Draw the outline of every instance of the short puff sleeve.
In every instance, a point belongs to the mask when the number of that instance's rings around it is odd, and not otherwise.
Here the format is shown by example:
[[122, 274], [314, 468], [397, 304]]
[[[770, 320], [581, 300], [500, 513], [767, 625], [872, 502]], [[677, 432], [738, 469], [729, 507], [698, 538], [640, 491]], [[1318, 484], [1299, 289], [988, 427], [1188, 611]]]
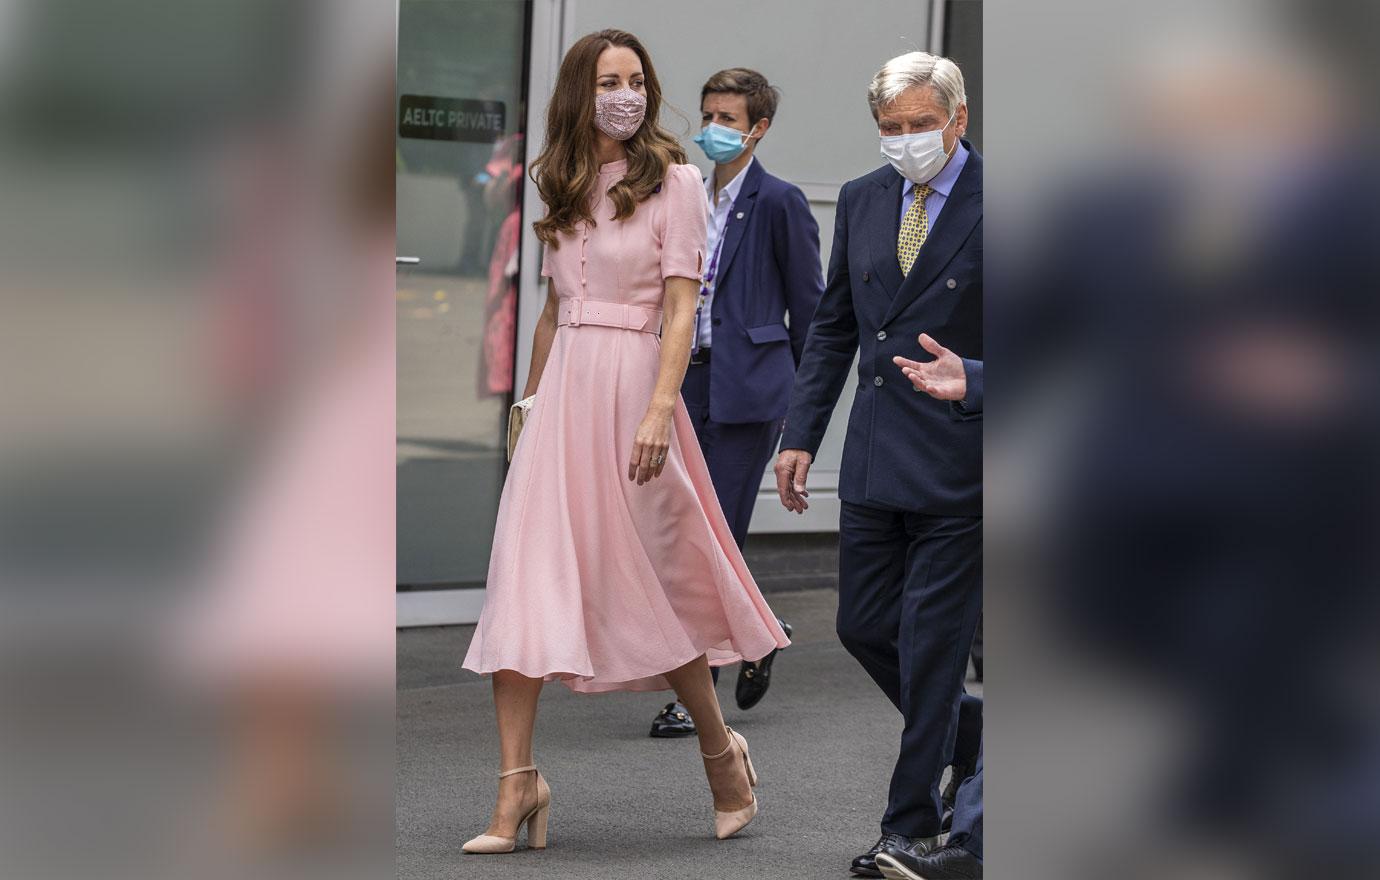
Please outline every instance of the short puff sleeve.
[[664, 182], [664, 226], [661, 232], [661, 273], [663, 279], [670, 277], [684, 277], [698, 280], [702, 275], [709, 209], [703, 180], [697, 167], [689, 164], [671, 164]]

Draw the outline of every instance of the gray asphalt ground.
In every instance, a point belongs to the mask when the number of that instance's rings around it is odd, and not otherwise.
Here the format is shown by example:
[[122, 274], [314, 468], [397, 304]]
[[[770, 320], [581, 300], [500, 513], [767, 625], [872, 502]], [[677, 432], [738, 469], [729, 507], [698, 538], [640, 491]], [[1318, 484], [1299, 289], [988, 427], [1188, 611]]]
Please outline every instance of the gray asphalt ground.
[[396, 875], [407, 880], [478, 878], [566, 880], [640, 878], [687, 878], [691, 880], [837, 880], [848, 877], [848, 861], [875, 841], [901, 725], [900, 716], [839, 644], [833, 630], [837, 592], [820, 589], [767, 595], [774, 610], [794, 626], [794, 644], [777, 658], [770, 694], [753, 711], [739, 711], [732, 700], [736, 668], [726, 668], [718, 689], [728, 723], [747, 737], [759, 776], [760, 814], [738, 838], [718, 842], [712, 835], [712, 804], [694, 739], [651, 740], [647, 735], [651, 719], [671, 693], [576, 695], [557, 683], [543, 690], [534, 753], [553, 791], [548, 848], [497, 856], [464, 855], [461, 844], [486, 828], [496, 791], [497, 745], [488, 680], [459, 669], [474, 628], [446, 627], [398, 631]]

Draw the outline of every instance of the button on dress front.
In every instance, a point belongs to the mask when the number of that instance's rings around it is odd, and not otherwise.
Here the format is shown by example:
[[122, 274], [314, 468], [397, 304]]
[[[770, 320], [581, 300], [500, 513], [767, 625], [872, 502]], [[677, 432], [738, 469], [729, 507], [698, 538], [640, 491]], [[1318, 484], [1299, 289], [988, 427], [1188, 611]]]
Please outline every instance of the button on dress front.
[[[640, 487], [626, 476], [636, 433], [649, 406], [660, 369], [660, 336], [637, 329], [583, 323], [558, 326], [532, 409], [516, 447], [500, 501], [481, 617], [463, 666], [486, 675], [502, 668], [563, 683], [578, 692], [669, 689], [664, 674], [706, 653], [712, 666], [757, 659], [789, 642], [751, 576], [721, 510], [687, 410], [677, 397], [667, 460], [661, 475]], [[626, 172], [626, 159], [600, 166], [592, 225], [583, 222], [544, 255], [542, 275], [553, 279], [558, 297], [662, 309], [666, 277], [701, 277], [708, 210], [701, 177], [694, 165], [671, 165], [661, 188], [620, 222], [606, 193]]]

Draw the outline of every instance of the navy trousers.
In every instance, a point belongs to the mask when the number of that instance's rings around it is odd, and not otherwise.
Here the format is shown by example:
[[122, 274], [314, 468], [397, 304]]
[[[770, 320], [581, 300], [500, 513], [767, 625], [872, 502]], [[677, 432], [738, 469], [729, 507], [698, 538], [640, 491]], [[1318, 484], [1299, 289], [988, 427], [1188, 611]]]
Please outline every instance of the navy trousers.
[[[766, 469], [773, 457], [781, 434], [783, 419], [757, 423], [729, 424], [710, 419], [710, 368], [708, 364], [690, 364], [682, 388], [682, 397], [695, 429], [721, 507], [739, 549], [744, 546], [759, 487]], [[718, 666], [711, 671], [717, 683]]]
[[881, 830], [913, 837], [928, 837], [940, 834], [941, 810], [940, 783], [944, 768], [954, 759], [966, 667], [982, 603], [982, 517], [936, 516], [842, 502], [840, 516], [840, 576], [837, 630], [844, 647], [855, 657], [904, 717], [899, 757], [893, 771]]
[[690, 364], [682, 388], [682, 397], [693, 423], [720, 504], [739, 548], [743, 547], [760, 485], [767, 467], [773, 458], [785, 420], [737, 424], [720, 423], [711, 419], [709, 393], [710, 367], [706, 364]]

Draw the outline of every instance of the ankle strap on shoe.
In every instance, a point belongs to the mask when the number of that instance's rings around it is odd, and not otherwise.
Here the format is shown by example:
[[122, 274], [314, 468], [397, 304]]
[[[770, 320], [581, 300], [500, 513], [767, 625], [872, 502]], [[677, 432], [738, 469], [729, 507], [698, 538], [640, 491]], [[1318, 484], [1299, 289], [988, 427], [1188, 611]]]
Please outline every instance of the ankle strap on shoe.
[[537, 769], [535, 765], [529, 765], [502, 771], [498, 774], [500, 779], [501, 778], [524, 772], [533, 771]]
[[701, 751], [703, 759], [712, 760], [723, 757], [732, 749], [735, 743], [735, 738], [732, 729], [725, 727], [728, 742], [724, 749], [719, 753], [714, 755], [707, 754]]

